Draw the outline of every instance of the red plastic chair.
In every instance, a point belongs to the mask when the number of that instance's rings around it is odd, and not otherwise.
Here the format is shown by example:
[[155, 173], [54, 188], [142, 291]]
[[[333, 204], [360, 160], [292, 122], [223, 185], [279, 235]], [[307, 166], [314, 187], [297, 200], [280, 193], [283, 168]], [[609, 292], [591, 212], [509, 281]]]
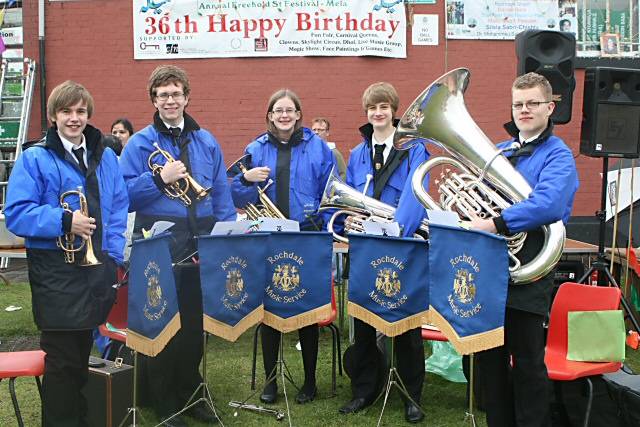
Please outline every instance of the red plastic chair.
[[41, 400], [42, 397], [41, 383], [39, 377], [43, 375], [44, 371], [44, 363], [45, 353], [39, 349], [35, 351], [0, 352], [0, 381], [5, 378], [9, 378], [9, 388], [15, 413], [19, 427], [24, 426], [15, 392], [15, 379], [19, 377], [31, 376], [35, 378]]
[[[107, 323], [120, 330], [126, 330], [128, 323], [128, 286], [120, 286], [117, 290], [116, 299], [105, 323], [99, 326], [99, 330], [100, 334], [118, 342], [126, 343], [126, 335], [109, 329], [106, 325]], [[102, 357], [105, 358], [109, 351], [110, 343]]]
[[440, 330], [426, 327], [423, 326], [421, 329], [421, 335], [423, 340], [441, 341], [443, 342], [448, 341], [448, 340]]
[[[337, 312], [334, 282], [332, 276], [331, 289], [331, 313], [329, 317], [319, 322], [318, 323], [318, 327], [327, 327], [331, 330], [332, 336], [332, 392], [335, 396], [336, 388], [336, 364], [338, 365], [339, 375], [342, 376], [342, 361], [339, 329], [334, 322], [337, 317]], [[256, 328], [254, 333], [253, 342], [252, 378], [251, 383], [251, 389], [255, 390], [256, 369], [257, 349], [257, 344], [259, 332], [262, 323], [259, 323]]]
[[583, 426], [588, 427], [593, 397], [593, 385], [589, 377], [606, 373], [617, 372], [621, 367], [621, 362], [582, 362], [567, 360], [568, 340], [568, 312], [575, 311], [615, 310], [619, 308], [621, 293], [617, 287], [592, 286], [566, 282], [560, 286], [554, 300], [551, 310], [547, 340], [545, 358], [549, 379], [559, 381], [570, 381], [583, 378], [587, 381], [589, 393]]

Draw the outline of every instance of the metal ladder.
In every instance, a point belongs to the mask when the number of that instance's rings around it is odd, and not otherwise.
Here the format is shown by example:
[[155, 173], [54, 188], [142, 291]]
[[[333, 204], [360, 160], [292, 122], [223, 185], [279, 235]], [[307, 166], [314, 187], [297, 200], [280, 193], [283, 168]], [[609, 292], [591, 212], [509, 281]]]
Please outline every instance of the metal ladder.
[[0, 199], [0, 211], [4, 208], [8, 178], [14, 163], [22, 151], [22, 145], [26, 140], [29, 127], [30, 114], [35, 83], [35, 75], [36, 65], [35, 60], [27, 58], [3, 58], [0, 67]]

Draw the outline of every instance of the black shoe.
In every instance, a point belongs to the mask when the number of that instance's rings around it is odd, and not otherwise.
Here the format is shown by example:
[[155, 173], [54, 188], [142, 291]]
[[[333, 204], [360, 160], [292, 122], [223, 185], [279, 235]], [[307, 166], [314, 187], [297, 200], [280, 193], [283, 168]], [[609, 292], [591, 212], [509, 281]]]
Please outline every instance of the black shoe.
[[212, 424], [218, 424], [219, 422], [218, 418], [216, 417], [208, 406], [209, 405], [200, 404], [202, 405], [197, 405], [193, 407], [186, 411], [186, 415], [199, 421]]
[[339, 409], [340, 414], [345, 414], [356, 413], [369, 406], [371, 403], [364, 398], [355, 398]]
[[405, 418], [407, 422], [414, 423], [419, 423], [424, 419], [424, 415], [420, 408], [412, 402], [405, 403]]
[[277, 398], [277, 386], [275, 382], [271, 382], [265, 386], [264, 390], [260, 396], [260, 401], [267, 404], [272, 404], [276, 402]]
[[[176, 415], [176, 416], [167, 421], [165, 421], [162, 425], [166, 427], [188, 427], [189, 424], [186, 422], [185, 418], [181, 415]], [[162, 417], [162, 419], [166, 418], [167, 417]]]
[[312, 391], [310, 393], [306, 391], [304, 387], [297, 393], [295, 400], [298, 404], [304, 404], [310, 402], [314, 400], [317, 394], [317, 387], [314, 387]]

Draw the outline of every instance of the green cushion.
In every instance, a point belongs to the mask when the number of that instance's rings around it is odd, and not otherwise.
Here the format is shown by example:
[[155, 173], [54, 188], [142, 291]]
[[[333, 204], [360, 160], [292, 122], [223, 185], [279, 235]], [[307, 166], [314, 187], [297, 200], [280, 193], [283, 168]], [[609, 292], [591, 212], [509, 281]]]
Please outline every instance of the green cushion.
[[625, 358], [625, 327], [623, 314], [621, 310], [606, 310], [602, 311], [576, 311], [568, 313], [568, 346], [567, 359], [574, 361], [599, 362], [622, 362]]

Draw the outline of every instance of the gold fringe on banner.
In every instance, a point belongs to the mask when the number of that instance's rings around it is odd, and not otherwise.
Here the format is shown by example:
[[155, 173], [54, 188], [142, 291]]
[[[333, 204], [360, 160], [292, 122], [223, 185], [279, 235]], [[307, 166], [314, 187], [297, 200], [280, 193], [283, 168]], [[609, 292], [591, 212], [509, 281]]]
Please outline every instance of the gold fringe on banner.
[[229, 341], [234, 342], [248, 329], [263, 320], [264, 312], [263, 304], [261, 305], [247, 315], [234, 326], [229, 325], [224, 323], [205, 314], [203, 316], [203, 329], [207, 332], [214, 335]]
[[181, 328], [179, 311], [154, 340], [129, 329], [127, 329], [127, 333], [126, 346], [138, 352], [151, 357], [154, 357], [161, 352], [171, 339]]
[[267, 311], [264, 312], [263, 323], [283, 333], [294, 331], [306, 326], [323, 321], [329, 317], [332, 312], [330, 303], [325, 305], [298, 315], [285, 319]]
[[489, 331], [484, 332], [461, 338], [445, 318], [432, 307], [430, 307], [431, 315], [431, 323], [438, 327], [451, 343], [458, 353], [462, 355], [466, 355], [501, 346], [504, 344], [504, 328], [502, 327]]
[[348, 314], [359, 319], [375, 328], [388, 337], [392, 337], [400, 335], [410, 330], [420, 327], [424, 324], [429, 322], [429, 311], [427, 310], [413, 315], [404, 319], [391, 323], [386, 321], [374, 313], [353, 302], [348, 302]]

